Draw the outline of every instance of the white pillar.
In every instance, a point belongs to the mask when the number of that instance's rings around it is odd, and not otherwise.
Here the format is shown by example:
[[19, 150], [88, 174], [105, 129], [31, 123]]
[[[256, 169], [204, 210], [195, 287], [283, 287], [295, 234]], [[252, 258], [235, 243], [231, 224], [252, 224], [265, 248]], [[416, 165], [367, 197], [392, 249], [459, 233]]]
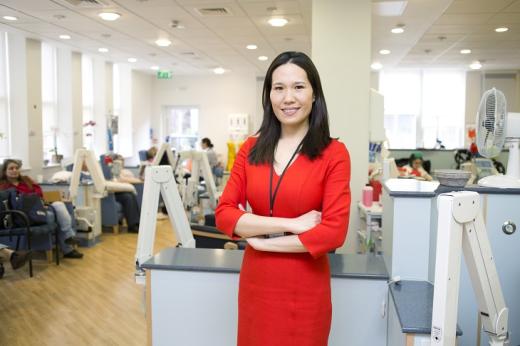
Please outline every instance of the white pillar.
[[368, 131], [371, 43], [371, 0], [321, 0], [313, 1], [312, 14], [312, 57], [319, 71], [324, 90], [330, 119], [331, 135], [338, 138], [345, 143], [350, 153], [351, 161], [351, 187], [352, 199], [348, 239], [340, 252], [355, 252], [357, 237], [356, 232], [359, 228], [359, 219], [356, 202], [360, 200], [362, 187], [368, 182]]

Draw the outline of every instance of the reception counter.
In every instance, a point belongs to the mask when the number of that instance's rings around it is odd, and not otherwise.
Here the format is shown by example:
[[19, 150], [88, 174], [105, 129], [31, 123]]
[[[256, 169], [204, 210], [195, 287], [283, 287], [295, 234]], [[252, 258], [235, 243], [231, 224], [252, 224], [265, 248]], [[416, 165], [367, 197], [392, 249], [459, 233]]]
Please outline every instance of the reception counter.
[[[437, 235], [437, 196], [442, 193], [464, 190], [479, 192], [481, 200], [481, 208], [506, 303], [509, 309], [509, 326], [511, 345], [520, 345], [520, 296], [517, 292], [520, 288], [520, 269], [518, 258], [520, 247], [520, 189], [506, 189], [483, 187], [472, 185], [461, 188], [446, 187], [434, 182], [428, 182], [404, 179], [389, 179], [385, 184], [383, 194], [383, 256], [390, 277], [400, 276], [402, 280], [414, 280], [434, 282]], [[477, 305], [464, 259], [461, 264], [461, 275], [459, 297], [458, 322], [464, 334], [457, 340], [460, 346], [488, 345], [488, 337], [479, 329]], [[517, 231], [512, 234], [505, 233], [502, 226], [507, 222], [516, 224]]]
[[[147, 311], [149, 343], [155, 345], [202, 345], [223, 346], [236, 345], [238, 281], [243, 252], [238, 250], [166, 248], [141, 266], [147, 271]], [[386, 345], [387, 336], [388, 276], [383, 260], [380, 256], [364, 255], [329, 254], [333, 307], [332, 325], [329, 340], [329, 346], [348, 346]]]

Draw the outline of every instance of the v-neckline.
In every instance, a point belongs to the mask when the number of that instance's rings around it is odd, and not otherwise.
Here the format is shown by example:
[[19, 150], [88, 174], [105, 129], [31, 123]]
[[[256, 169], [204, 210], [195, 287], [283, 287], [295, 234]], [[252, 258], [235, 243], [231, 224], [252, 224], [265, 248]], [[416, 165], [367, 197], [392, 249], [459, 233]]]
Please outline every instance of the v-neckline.
[[[295, 164], [301, 155], [301, 153], [298, 153], [289, 165], [286, 169], [286, 175], [289, 168], [290, 168]], [[274, 163], [273, 162], [272, 166], [274, 174], [278, 179], [283, 173], [283, 169], [281, 173], [278, 173], [275, 167]]]

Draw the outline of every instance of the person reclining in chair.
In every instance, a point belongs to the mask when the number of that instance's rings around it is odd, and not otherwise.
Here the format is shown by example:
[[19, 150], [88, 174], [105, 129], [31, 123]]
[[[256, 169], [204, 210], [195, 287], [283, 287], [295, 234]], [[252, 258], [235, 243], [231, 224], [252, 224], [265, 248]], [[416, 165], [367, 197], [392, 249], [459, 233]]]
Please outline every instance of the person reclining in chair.
[[[72, 246], [76, 243], [75, 238], [75, 232], [72, 226], [72, 219], [64, 203], [60, 201], [56, 201], [51, 204], [52, 208], [47, 208], [47, 221], [53, 221], [55, 216], [60, 229], [58, 237], [65, 258], [81, 259], [83, 255]], [[14, 188], [20, 194], [27, 194], [34, 193], [43, 198], [42, 188], [29, 177], [20, 175], [20, 171], [22, 164], [21, 160], [5, 159], [0, 172], [0, 190]], [[53, 208], [56, 214], [54, 216]]]

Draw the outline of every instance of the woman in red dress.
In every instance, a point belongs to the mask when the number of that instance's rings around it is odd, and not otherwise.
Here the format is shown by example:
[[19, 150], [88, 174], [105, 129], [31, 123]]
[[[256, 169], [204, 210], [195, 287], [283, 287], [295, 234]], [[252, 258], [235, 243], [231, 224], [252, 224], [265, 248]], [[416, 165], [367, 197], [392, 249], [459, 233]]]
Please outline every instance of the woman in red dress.
[[[298, 52], [286, 52], [279, 55], [268, 69], [263, 88], [264, 119], [256, 137], [250, 137], [240, 150], [216, 212], [217, 227], [229, 236], [246, 238], [247, 244], [241, 269], [239, 291], [238, 345], [284, 345], [311, 346], [327, 345], [331, 322], [330, 270], [327, 253], [341, 246], [346, 238], [350, 207], [350, 159], [344, 144], [330, 137], [326, 104], [317, 70], [308, 56]], [[247, 202], [253, 211], [244, 211]]]

